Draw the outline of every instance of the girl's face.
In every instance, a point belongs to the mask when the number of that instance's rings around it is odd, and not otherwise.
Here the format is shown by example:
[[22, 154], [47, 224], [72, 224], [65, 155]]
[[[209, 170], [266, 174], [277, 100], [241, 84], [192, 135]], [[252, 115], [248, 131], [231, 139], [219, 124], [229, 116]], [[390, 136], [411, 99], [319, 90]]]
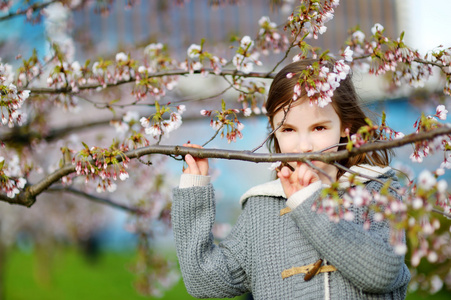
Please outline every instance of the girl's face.
[[[340, 120], [332, 105], [330, 104], [322, 108], [315, 104], [310, 104], [309, 99], [299, 99], [300, 103], [291, 107], [283, 124], [275, 133], [275, 135], [282, 153], [303, 153], [320, 151], [328, 147], [340, 143], [340, 137], [347, 136], [342, 128]], [[337, 174], [337, 168], [328, 164], [317, 161], [312, 163], [327, 173], [331, 178], [335, 179]], [[277, 128], [284, 118], [284, 112], [281, 108], [274, 116], [272, 126]], [[327, 177], [320, 172], [318, 174], [321, 180], [325, 183], [330, 183]], [[338, 146], [325, 151], [328, 152], [337, 151]], [[295, 168], [297, 163], [289, 163]]]

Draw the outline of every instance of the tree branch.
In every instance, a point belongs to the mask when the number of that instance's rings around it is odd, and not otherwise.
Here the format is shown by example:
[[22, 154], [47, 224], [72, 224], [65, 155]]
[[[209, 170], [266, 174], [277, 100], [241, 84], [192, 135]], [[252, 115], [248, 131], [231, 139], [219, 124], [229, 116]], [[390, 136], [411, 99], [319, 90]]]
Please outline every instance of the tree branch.
[[108, 199], [99, 197], [70, 187], [59, 187], [55, 188], [48, 189], [44, 192], [64, 192], [71, 193], [75, 195], [83, 197], [89, 200], [103, 204], [106, 204], [115, 208], [116, 208], [127, 211], [131, 213], [139, 214], [143, 214], [144, 213], [141, 209], [124, 205]]
[[0, 22], [19, 16], [24, 15], [26, 15], [29, 9], [32, 9], [34, 13], [35, 12], [41, 10], [54, 3], [59, 2], [63, 2], [60, 0], [52, 0], [50, 1], [39, 4], [40, 3], [31, 4], [28, 8], [20, 10], [20, 9], [13, 13], [11, 13], [11, 12], [5, 15], [0, 17]]
[[107, 120], [101, 120], [89, 123], [85, 123], [51, 130], [46, 134], [38, 133], [40, 132], [31, 131], [23, 133], [20, 127], [15, 127], [12, 131], [0, 136], [0, 141], [7, 143], [17, 143], [29, 145], [34, 138], [42, 139], [48, 142], [53, 141], [69, 134], [73, 132], [80, 131], [94, 127], [101, 126], [107, 126], [114, 119], [109, 119]]
[[[145, 155], [156, 154], [182, 156], [189, 154], [199, 158], [218, 158], [223, 159], [248, 161], [257, 163], [264, 162], [286, 162], [299, 161], [304, 162], [308, 160], [313, 161], [321, 161], [326, 163], [330, 163], [368, 152], [396, 148], [404, 145], [426, 140], [430, 140], [441, 135], [451, 134], [451, 126], [444, 126], [425, 132], [417, 133], [413, 133], [400, 139], [387, 141], [380, 141], [363, 145], [358, 148], [354, 148], [350, 151], [344, 150], [333, 152], [322, 153], [321, 151], [310, 153], [254, 153], [250, 151], [220, 150], [222, 149], [201, 149], [170, 145], [154, 145], [136, 149], [123, 154], [130, 159], [138, 158]], [[9, 198], [6, 194], [0, 193], [0, 200], [14, 204], [30, 206], [35, 202], [35, 198], [41, 193], [63, 177], [75, 172], [77, 168], [73, 165], [68, 165], [50, 174], [37, 183], [27, 187], [13, 198]], [[118, 162], [123, 161], [123, 156], [116, 156]]]
[[[217, 76], [227, 76], [225, 75], [234, 76], [248, 77], [259, 78], [274, 78], [276, 74], [274, 72], [270, 73], [264, 72], [255, 72], [245, 73], [240, 71], [234, 70], [222, 70], [219, 74], [215, 74]], [[61, 88], [35, 88], [29, 89], [32, 94], [51, 94], [70, 93], [74, 93], [72, 87], [69, 86]], [[166, 71], [151, 73], [148, 74], [148, 78], [153, 78], [167, 76], [175, 76], [190, 75], [191, 73], [185, 70], [170, 70]], [[106, 84], [106, 88], [111, 87], [119, 86], [124, 84], [136, 82], [136, 77], [130, 77], [130, 80], [120, 80], [116, 82]], [[78, 86], [78, 90], [93, 90], [99, 88], [104, 88], [104, 85], [100, 84], [95, 84], [91, 85]], [[213, 69], [204, 68], [206, 69], [194, 71], [194, 74], [201, 74], [202, 71], [208, 71], [214, 75]]]

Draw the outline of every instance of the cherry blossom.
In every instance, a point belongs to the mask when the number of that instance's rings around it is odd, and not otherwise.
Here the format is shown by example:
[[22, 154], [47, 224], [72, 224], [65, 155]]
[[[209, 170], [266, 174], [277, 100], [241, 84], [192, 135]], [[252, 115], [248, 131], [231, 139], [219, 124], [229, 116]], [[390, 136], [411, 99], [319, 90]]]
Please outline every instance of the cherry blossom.
[[199, 58], [201, 50], [202, 49], [200, 45], [194, 44], [193, 44], [188, 48], [187, 53], [188, 57], [191, 57], [189, 58], [194, 59]]
[[447, 115], [448, 111], [448, 109], [447, 111], [444, 105], [439, 105], [438, 107], [437, 105], [436, 112], [436, 116], [441, 120], [446, 120]]
[[381, 24], [377, 23], [371, 28], [371, 31], [374, 36], [377, 32], [381, 32], [385, 29], [384, 28]]

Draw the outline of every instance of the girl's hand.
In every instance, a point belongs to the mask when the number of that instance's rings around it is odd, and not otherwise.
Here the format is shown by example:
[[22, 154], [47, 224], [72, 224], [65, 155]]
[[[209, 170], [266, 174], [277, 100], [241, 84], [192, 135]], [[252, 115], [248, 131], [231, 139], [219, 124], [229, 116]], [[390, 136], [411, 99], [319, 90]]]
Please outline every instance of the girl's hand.
[[282, 186], [284, 190], [286, 197], [289, 198], [296, 192], [306, 187], [312, 183], [320, 180], [318, 173], [314, 170], [304, 163], [298, 162], [295, 170], [291, 171], [288, 167], [284, 166], [277, 174], [281, 181]]
[[[182, 172], [186, 174], [198, 175], [202, 175], [207, 176], [209, 167], [208, 164], [208, 159], [202, 159], [196, 158], [189, 154], [185, 155], [185, 162], [187, 163], [188, 167]], [[201, 149], [202, 148], [200, 145], [192, 144], [183, 144], [183, 146], [188, 147]]]

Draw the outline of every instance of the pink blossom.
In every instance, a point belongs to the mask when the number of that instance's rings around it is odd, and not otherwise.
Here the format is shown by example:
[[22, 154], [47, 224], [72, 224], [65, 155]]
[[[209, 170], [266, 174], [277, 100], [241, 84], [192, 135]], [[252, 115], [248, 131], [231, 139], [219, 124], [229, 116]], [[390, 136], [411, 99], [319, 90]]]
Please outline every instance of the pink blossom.
[[353, 52], [348, 45], [347, 47], [344, 51], [342, 55], [343, 56], [345, 61], [352, 62], [353, 58], [352, 59]]
[[411, 154], [409, 158], [413, 161], [412, 162], [422, 163], [424, 155], [420, 152], [416, 151], [413, 151], [415, 152]]
[[447, 111], [444, 105], [438, 105], [436, 109], [436, 116], [441, 120], [446, 120], [447, 116], [448, 110]]
[[249, 107], [248, 107], [244, 109], [243, 112], [244, 116], [247, 117], [251, 115], [252, 111]]

